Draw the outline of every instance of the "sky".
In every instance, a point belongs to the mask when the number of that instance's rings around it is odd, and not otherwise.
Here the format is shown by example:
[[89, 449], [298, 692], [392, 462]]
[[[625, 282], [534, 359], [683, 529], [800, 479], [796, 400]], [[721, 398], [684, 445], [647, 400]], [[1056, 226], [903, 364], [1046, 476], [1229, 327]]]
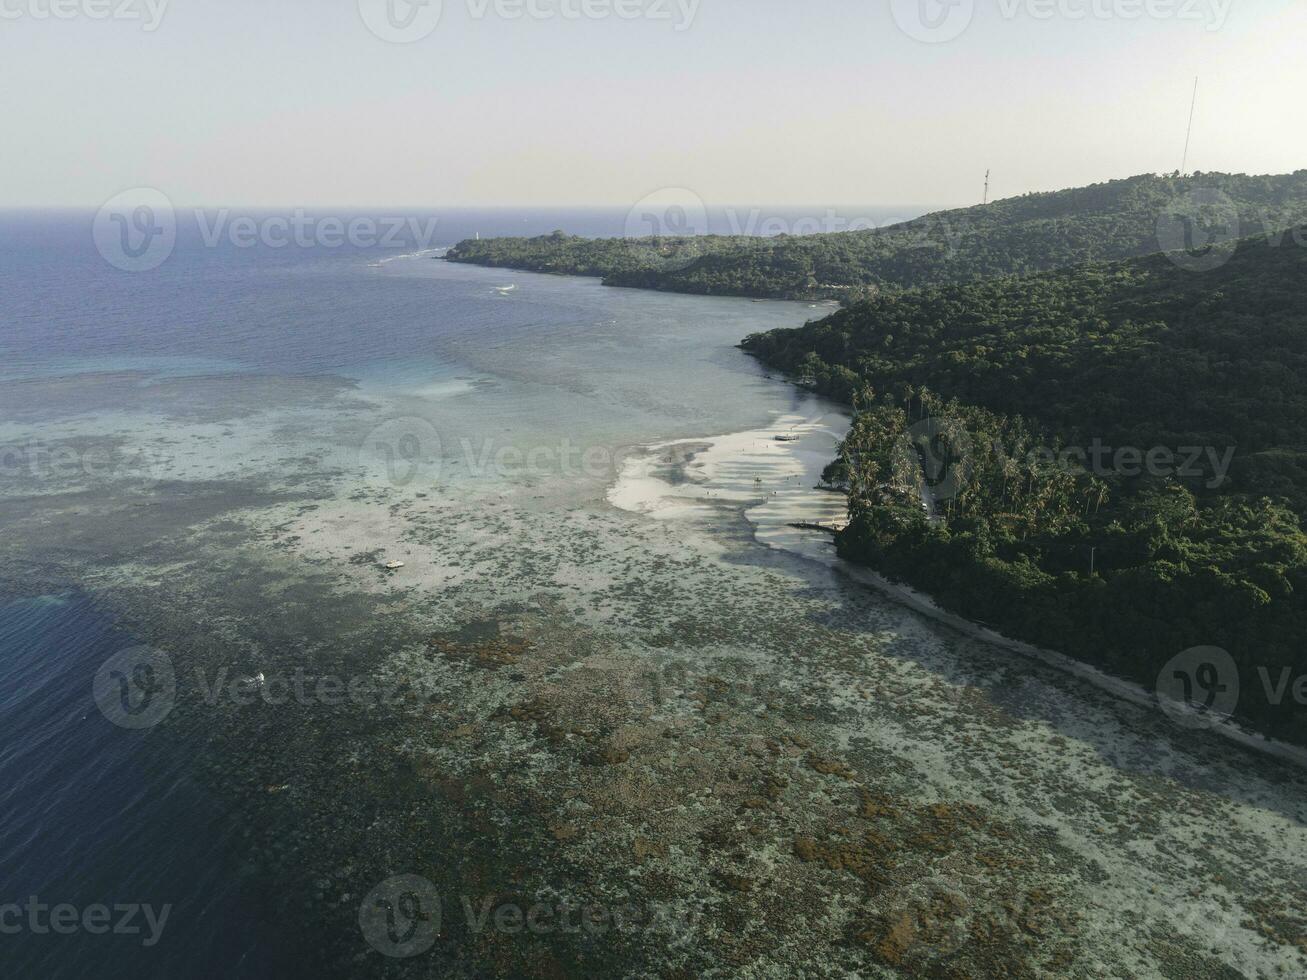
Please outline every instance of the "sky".
[[98, 206], [125, 188], [155, 187], [179, 204], [202, 206], [628, 206], [663, 188], [685, 188], [711, 205], [919, 204], [951, 208], [980, 202], [986, 169], [992, 171], [992, 198], [1181, 168], [1194, 76], [1201, 78], [1187, 170], [1281, 173], [1306, 168], [1307, 4], [1299, 0], [442, 0], [411, 7], [406, 0], [0, 0], [0, 206]]

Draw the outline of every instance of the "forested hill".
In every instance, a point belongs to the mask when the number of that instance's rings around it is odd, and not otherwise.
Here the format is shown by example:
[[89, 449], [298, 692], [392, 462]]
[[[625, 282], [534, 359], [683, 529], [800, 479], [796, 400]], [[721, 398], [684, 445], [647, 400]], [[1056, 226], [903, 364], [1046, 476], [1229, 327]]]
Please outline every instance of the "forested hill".
[[1198, 272], [1163, 255], [966, 284], [880, 294], [799, 328], [753, 335], [741, 345], [767, 362], [807, 379], [821, 392], [847, 402], [864, 386], [889, 396], [926, 387], [942, 398], [1023, 416], [1063, 438], [1083, 442], [1097, 437], [1118, 445], [1210, 445], [1237, 448], [1235, 474], [1242, 490], [1290, 497], [1301, 514], [1307, 510], [1307, 225], [1226, 246], [1207, 257], [1214, 268]]
[[1307, 169], [1287, 175], [1255, 176], [1212, 173], [1181, 176], [1144, 175], [1070, 190], [1026, 195], [970, 208], [944, 211], [878, 230], [770, 238], [713, 236], [630, 239], [584, 239], [557, 232], [550, 236], [463, 241], [447, 254], [450, 261], [545, 272], [600, 276], [610, 285], [695, 293], [781, 298], [836, 297], [848, 302], [887, 287], [918, 287], [1068, 267], [1088, 262], [1128, 258], [1187, 246], [1186, 225], [1194, 221], [1208, 240], [1219, 242], [1242, 235], [1257, 237], [1307, 219]]
[[1307, 674], [1307, 402], [1307, 225], [1277, 237], [1247, 240], [1205, 256], [1208, 269], [1195, 272], [1174, 254], [876, 296], [807, 326], [752, 336], [744, 348], [832, 396], [856, 403], [854, 424], [828, 477], [848, 487], [851, 524], [837, 537], [840, 553], [930, 592], [944, 607], [1152, 686], [1169, 659], [1192, 647], [1218, 647], [1228, 651], [1239, 674], [1239, 716], [1272, 735], [1307, 745], [1307, 706], [1267, 695], [1262, 678]]

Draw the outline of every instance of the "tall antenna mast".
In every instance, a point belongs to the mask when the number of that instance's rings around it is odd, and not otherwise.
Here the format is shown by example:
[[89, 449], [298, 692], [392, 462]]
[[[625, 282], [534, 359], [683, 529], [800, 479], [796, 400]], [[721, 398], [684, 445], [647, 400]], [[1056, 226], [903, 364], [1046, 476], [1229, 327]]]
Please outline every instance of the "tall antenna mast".
[[986, 206], [988, 202], [989, 187], [990, 185], [990, 170], [987, 169], [985, 179], [984, 198], [983, 202]]
[[1194, 84], [1193, 97], [1191, 104], [1191, 109], [1181, 170], [1181, 174], [1185, 173], [1187, 166], [1187, 158], [1189, 150], [1196, 104], [1199, 78], [1196, 75]]

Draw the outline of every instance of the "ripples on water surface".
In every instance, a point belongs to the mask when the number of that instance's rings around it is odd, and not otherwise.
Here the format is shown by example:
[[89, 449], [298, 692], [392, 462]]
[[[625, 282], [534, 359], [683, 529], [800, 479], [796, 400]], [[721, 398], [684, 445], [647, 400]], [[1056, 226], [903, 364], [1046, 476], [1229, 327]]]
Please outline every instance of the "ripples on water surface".
[[190, 904], [189, 923], [171, 933], [164, 918], [157, 943], [142, 914], [125, 925], [140, 934], [93, 936], [85, 933], [5, 936], [3, 946], [7, 976], [181, 976], [217, 961], [228, 965], [231, 976], [272, 976], [260, 963], [261, 923], [246, 916], [249, 896], [241, 894], [248, 873], [242, 858], [240, 825], [190, 772], [193, 746], [166, 743], [112, 726], [89, 699], [88, 680], [106, 658], [132, 643], [85, 594], [72, 593], [20, 599], [0, 598], [0, 783], [5, 820], [0, 828], [0, 867], [4, 868], [4, 899], [25, 904], [31, 895], [51, 905], [67, 903], [81, 909], [93, 904], [150, 903], [161, 913], [165, 905]]

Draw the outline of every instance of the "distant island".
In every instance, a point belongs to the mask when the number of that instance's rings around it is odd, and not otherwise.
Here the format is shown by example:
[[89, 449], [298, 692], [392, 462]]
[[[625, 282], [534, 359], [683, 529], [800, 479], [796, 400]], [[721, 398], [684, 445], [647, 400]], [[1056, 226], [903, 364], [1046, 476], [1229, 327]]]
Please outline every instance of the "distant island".
[[[855, 422], [826, 478], [849, 492], [851, 524], [836, 537], [841, 554], [924, 590], [948, 609], [1152, 687], [1163, 665], [1187, 647], [1214, 646], [1229, 651], [1240, 675], [1239, 719], [1276, 738], [1307, 745], [1307, 710], [1292, 689], [1307, 672], [1307, 288], [1307, 170], [1280, 176], [1211, 174], [1144, 176], [942, 213], [875, 231], [769, 239], [730, 237], [586, 240], [566, 235], [464, 242], [449, 252], [450, 261], [603, 277], [608, 284], [707, 294], [786, 298], [839, 297], [845, 308], [803, 327], [751, 336], [740, 346], [798, 382], [853, 407]], [[1215, 245], [1195, 253], [1171, 252], [1161, 219], [1181, 201]]]

